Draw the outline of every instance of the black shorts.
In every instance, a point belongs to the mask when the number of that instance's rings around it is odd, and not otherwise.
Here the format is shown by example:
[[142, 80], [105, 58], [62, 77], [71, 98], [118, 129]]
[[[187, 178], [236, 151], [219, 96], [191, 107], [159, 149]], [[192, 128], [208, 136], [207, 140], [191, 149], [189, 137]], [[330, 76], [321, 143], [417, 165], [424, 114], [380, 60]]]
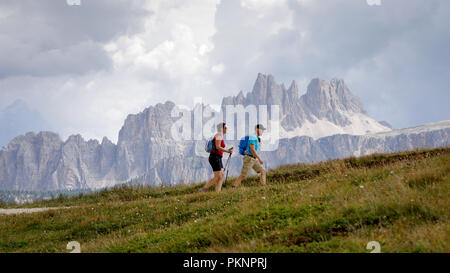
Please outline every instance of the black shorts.
[[223, 169], [222, 158], [221, 156], [215, 153], [210, 153], [209, 160], [209, 162], [214, 172], [219, 171], [221, 171]]

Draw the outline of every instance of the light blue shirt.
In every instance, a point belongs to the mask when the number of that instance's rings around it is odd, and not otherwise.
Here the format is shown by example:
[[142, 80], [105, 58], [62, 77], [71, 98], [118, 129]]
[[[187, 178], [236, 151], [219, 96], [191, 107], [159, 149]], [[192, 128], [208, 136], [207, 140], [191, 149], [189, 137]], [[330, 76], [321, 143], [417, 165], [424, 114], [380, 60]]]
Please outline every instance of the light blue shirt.
[[252, 155], [251, 151], [250, 150], [250, 145], [253, 144], [255, 145], [255, 150], [258, 154], [259, 148], [259, 143], [258, 138], [256, 134], [249, 136], [248, 145], [246, 150], [245, 153], [246, 154]]

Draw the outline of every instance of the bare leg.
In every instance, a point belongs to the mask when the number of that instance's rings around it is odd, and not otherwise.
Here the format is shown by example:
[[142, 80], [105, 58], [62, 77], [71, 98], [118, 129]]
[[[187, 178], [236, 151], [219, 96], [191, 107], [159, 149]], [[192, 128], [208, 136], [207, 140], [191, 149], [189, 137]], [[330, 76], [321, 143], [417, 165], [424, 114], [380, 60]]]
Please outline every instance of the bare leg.
[[216, 186], [215, 188], [216, 192], [220, 192], [221, 190], [224, 176], [223, 169], [222, 172], [221, 170], [217, 181], [216, 182]]
[[205, 191], [209, 189], [212, 185], [217, 184], [218, 179], [219, 181], [220, 175], [222, 171], [216, 171], [215, 173], [214, 171], [214, 176], [203, 188]]
[[241, 175], [240, 175], [235, 182], [233, 186], [235, 187], [239, 187], [240, 186], [242, 181], [245, 177]]

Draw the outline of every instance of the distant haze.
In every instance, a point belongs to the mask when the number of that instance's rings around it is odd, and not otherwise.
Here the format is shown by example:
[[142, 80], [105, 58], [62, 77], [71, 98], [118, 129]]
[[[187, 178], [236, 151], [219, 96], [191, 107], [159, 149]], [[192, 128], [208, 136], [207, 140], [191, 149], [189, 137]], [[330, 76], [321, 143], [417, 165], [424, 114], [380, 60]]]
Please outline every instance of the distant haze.
[[128, 114], [138, 112], [151, 105], [169, 100], [192, 107], [193, 98], [199, 96], [207, 103], [220, 104], [222, 97], [237, 95], [239, 91], [250, 92], [258, 72], [274, 75], [277, 81], [289, 85], [293, 79], [298, 83], [300, 95], [306, 92], [307, 85], [313, 77], [328, 80], [335, 77], [344, 79], [351, 91], [360, 98], [370, 116], [379, 121], [384, 120], [396, 128], [401, 128], [450, 119], [450, 67], [450, 0], [411, 0], [381, 1], [381, 5], [369, 6], [366, 0], [206, 0], [184, 1], [152, 0], [82, 1], [80, 6], [70, 6], [64, 1], [2, 0], [0, 4], [0, 110], [3, 110], [19, 99], [28, 105], [23, 111], [13, 116], [3, 114], [0, 118], [0, 144], [12, 134], [30, 130], [46, 130], [50, 127], [65, 140], [69, 135], [80, 133], [83, 137], [101, 140], [104, 135], [116, 143], [119, 130]]
[[10, 105], [4, 109], [0, 111], [0, 148], [7, 145], [10, 140], [19, 135], [28, 132], [33, 131], [50, 130], [52, 129], [49, 124], [45, 121], [37, 111], [30, 109], [24, 101], [20, 100], [16, 100]]

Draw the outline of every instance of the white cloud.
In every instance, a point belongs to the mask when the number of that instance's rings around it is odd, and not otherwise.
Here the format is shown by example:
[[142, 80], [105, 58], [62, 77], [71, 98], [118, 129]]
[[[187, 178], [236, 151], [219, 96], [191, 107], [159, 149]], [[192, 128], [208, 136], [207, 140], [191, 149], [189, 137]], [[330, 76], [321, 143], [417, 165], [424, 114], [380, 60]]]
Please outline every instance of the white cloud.
[[[211, 77], [224, 69], [223, 63], [215, 66], [209, 62], [208, 55], [214, 47], [210, 39], [215, 32], [214, 18], [217, 1], [206, 0], [202, 1], [153, 1], [146, 1], [144, 7], [149, 14], [143, 22], [144, 27], [131, 34], [120, 35], [104, 44], [102, 48], [111, 59], [111, 69], [106, 71], [90, 72], [83, 75], [57, 75], [39, 78], [19, 76], [0, 81], [3, 90], [9, 89], [8, 95], [2, 95], [5, 105], [17, 97], [26, 97], [28, 102], [36, 108], [56, 126], [64, 139], [71, 134], [80, 133], [86, 138], [95, 138], [100, 140], [105, 135], [116, 142], [119, 130], [128, 114], [138, 112], [155, 103], [170, 100], [189, 105], [192, 99], [188, 94], [196, 93], [201, 96], [210, 93]], [[20, 87], [27, 87], [14, 94], [12, 93]], [[81, 58], [82, 63], [91, 62]], [[73, 60], [79, 60], [84, 54]], [[91, 60], [96, 60], [91, 56]]]
[[276, 6], [284, 6], [286, 2], [285, 0], [241, 0], [241, 6], [247, 8], [257, 10], [274, 8], [272, 7]]
[[219, 74], [223, 73], [225, 69], [225, 65], [222, 63], [212, 66], [212, 68], [211, 69], [214, 74]]
[[[26, 14], [14, 14], [11, 18], [11, 9], [0, 4], [0, 108], [19, 98], [26, 100], [30, 106], [39, 110], [46, 119], [54, 123], [64, 139], [70, 134], [81, 133], [84, 137], [101, 139], [105, 135], [114, 141], [127, 114], [138, 112], [151, 105], [168, 100], [192, 106], [192, 97], [201, 96], [205, 103], [218, 104], [223, 96], [236, 95], [239, 90], [249, 91], [258, 72], [273, 74], [280, 81], [288, 84], [295, 78], [303, 93], [311, 77], [343, 77], [350, 85], [351, 90], [361, 96], [370, 113], [381, 119], [387, 119], [396, 127], [443, 116], [437, 112], [448, 99], [448, 91], [442, 91], [446, 81], [442, 75], [448, 70], [444, 50], [449, 44], [449, 3], [444, 1], [432, 0], [426, 3], [414, 0], [390, 2], [384, 0], [382, 6], [375, 8], [368, 6], [365, 1], [321, 0], [230, 0], [218, 1], [204, 0], [182, 1], [153, 0], [137, 1], [120, 1], [112, 5], [110, 1], [100, 1], [91, 8], [83, 10], [86, 23], [77, 27], [71, 17], [72, 33], [54, 27], [73, 12], [68, 6], [56, 8], [52, 1], [44, 1], [22, 9]], [[427, 78], [434, 79], [431, 83], [433, 98], [424, 98], [421, 89], [426, 87]], [[146, 15], [141, 20], [130, 20], [137, 10], [125, 11], [129, 4]], [[426, 113], [412, 113], [412, 107], [424, 101]], [[34, 25], [25, 25], [20, 19], [31, 11], [31, 22], [41, 22]], [[97, 14], [106, 7], [107, 12], [101, 18]], [[82, 8], [86, 8], [90, 2], [83, 3]], [[25, 30], [17, 33], [18, 28]]]

